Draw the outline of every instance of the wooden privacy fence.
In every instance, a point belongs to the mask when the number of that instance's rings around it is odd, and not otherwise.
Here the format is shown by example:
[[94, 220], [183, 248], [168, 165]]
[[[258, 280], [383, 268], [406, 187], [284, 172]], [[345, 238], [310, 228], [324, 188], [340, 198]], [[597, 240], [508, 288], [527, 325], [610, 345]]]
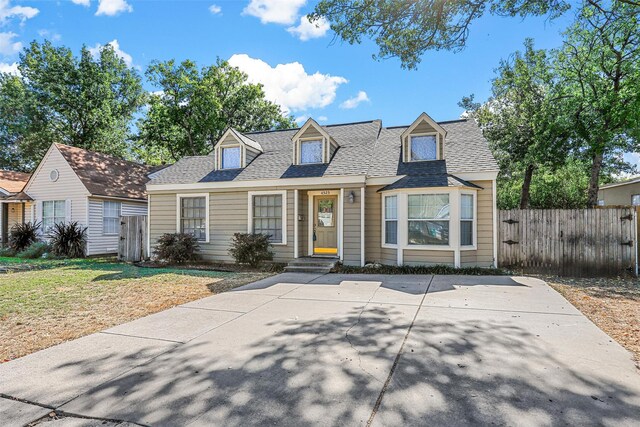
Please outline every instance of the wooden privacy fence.
[[146, 259], [148, 257], [147, 248], [147, 216], [122, 216], [120, 222], [120, 232], [118, 254], [118, 259], [123, 261], [136, 262]]
[[576, 277], [595, 276], [610, 276], [628, 273], [637, 274], [637, 256], [638, 216], [635, 208], [629, 207], [562, 210], [501, 210], [498, 214], [498, 229], [499, 235], [498, 260], [500, 267], [521, 268], [524, 272], [537, 273], [545, 273]]

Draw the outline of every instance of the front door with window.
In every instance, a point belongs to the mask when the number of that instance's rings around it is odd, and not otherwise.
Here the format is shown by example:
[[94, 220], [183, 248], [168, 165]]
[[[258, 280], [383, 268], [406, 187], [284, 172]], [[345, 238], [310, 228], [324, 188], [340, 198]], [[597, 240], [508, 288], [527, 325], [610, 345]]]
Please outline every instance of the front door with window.
[[329, 196], [314, 196], [314, 203], [313, 244], [313, 255], [338, 255], [338, 220], [337, 215], [338, 211], [337, 204], [337, 196], [333, 195]]

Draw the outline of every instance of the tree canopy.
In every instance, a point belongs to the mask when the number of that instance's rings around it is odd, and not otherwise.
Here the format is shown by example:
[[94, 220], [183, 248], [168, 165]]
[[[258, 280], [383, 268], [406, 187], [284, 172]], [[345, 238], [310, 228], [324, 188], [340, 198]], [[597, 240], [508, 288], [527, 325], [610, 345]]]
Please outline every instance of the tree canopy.
[[242, 131], [254, 131], [295, 127], [295, 123], [291, 117], [284, 114], [278, 105], [266, 100], [262, 86], [249, 83], [247, 75], [225, 61], [218, 60], [216, 64], [200, 68], [193, 62], [188, 60], [180, 63], [171, 60], [164, 62], [154, 62], [146, 72], [147, 79], [159, 90], [148, 95], [148, 113], [138, 121], [139, 133], [137, 140], [138, 144], [136, 150], [140, 157], [151, 163], [157, 163], [174, 161], [186, 155], [204, 155], [211, 151], [215, 143], [229, 126]]

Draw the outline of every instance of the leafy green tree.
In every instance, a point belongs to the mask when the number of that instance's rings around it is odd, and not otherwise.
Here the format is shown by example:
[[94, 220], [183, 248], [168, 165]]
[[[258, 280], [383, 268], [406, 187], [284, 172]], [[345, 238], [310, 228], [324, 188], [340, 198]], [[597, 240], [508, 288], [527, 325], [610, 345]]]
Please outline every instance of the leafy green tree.
[[139, 120], [138, 125], [139, 130], [137, 154], [149, 163], [162, 163], [176, 160], [187, 155], [203, 155], [209, 153], [217, 141], [228, 127], [233, 127], [241, 131], [252, 131], [289, 128], [296, 126], [294, 120], [283, 113], [278, 105], [266, 100], [261, 85], [249, 84], [247, 75], [225, 61], [219, 60], [215, 65], [199, 68], [194, 62], [187, 60], [179, 64], [172, 60], [164, 62], [153, 62], [146, 72], [147, 79], [160, 90], [148, 96], [148, 110], [146, 116]]
[[587, 206], [596, 206], [599, 184], [608, 165], [620, 162], [619, 154], [623, 151], [638, 151], [640, 134], [640, 7], [613, 1], [610, 9], [604, 9], [597, 1], [588, 6], [582, 9], [574, 24], [567, 30], [563, 47], [556, 54], [556, 69], [565, 92], [563, 109], [570, 112], [571, 126], [577, 153], [590, 161], [590, 176], [587, 195]]
[[35, 41], [20, 54], [19, 66], [20, 76], [0, 76], [0, 111], [4, 116], [0, 121], [0, 132], [3, 148], [7, 147], [11, 155], [6, 159], [2, 156], [2, 167], [30, 168], [39, 161], [51, 142], [58, 142], [87, 149], [125, 156], [128, 152], [129, 128], [134, 115], [142, 107], [144, 96], [140, 76], [119, 57], [110, 45], [103, 46], [95, 57], [85, 46], [81, 50], [80, 57], [75, 57], [67, 47], [56, 47], [47, 41], [41, 44]]
[[556, 83], [546, 51], [534, 49], [533, 39], [526, 39], [524, 52], [516, 52], [510, 59], [501, 61], [492, 84], [492, 95], [486, 103], [482, 104], [473, 103], [473, 97], [464, 98], [460, 105], [469, 110], [478, 121], [500, 166], [501, 179], [510, 179], [515, 176], [522, 176], [519, 207], [523, 209], [529, 208], [531, 182], [537, 168], [544, 165], [552, 168], [561, 165], [565, 160], [569, 151], [568, 138], [568, 130], [556, 97]]
[[309, 17], [312, 23], [322, 19], [327, 19], [337, 37], [351, 44], [360, 44], [364, 36], [373, 39], [379, 48], [378, 58], [398, 57], [404, 68], [415, 69], [421, 60], [421, 56], [428, 50], [461, 50], [466, 44], [471, 23], [488, 12], [495, 15], [524, 17], [529, 16], [548, 15], [553, 18], [560, 15], [570, 8], [569, 0], [466, 0], [453, 1], [437, 0], [321, 0]]

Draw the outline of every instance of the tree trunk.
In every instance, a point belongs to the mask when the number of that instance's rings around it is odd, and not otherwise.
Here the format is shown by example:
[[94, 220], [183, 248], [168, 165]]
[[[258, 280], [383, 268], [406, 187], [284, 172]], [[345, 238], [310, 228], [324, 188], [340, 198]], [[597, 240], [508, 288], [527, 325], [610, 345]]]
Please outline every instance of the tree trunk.
[[592, 160], [590, 179], [588, 190], [587, 207], [592, 208], [597, 205], [597, 201], [599, 186], [599, 178], [602, 166], [603, 160], [603, 153], [598, 153], [593, 153]]
[[526, 167], [521, 193], [520, 204], [520, 209], [528, 209], [530, 204], [530, 188], [533, 174], [535, 167], [531, 164]]

